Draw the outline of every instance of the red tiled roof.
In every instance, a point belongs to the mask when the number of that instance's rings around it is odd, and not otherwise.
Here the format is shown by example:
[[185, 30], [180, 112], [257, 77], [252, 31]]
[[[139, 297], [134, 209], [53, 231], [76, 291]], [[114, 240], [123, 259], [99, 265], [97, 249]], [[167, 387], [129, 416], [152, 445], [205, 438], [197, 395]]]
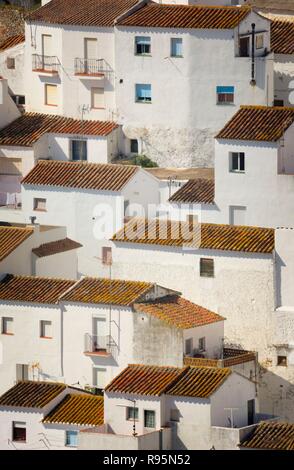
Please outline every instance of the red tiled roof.
[[58, 303], [60, 296], [76, 283], [76, 281], [50, 278], [44, 278], [29, 276], [18, 276], [7, 274], [0, 282], [0, 300], [10, 301], [29, 302], [35, 303], [54, 304]]
[[1, 52], [5, 50], [13, 47], [21, 43], [24, 43], [25, 39], [25, 36], [21, 34], [17, 35], [16, 35], [8, 37], [5, 41], [0, 43], [0, 50]]
[[37, 113], [26, 113], [21, 116], [9, 124], [4, 128], [0, 130], [0, 145], [27, 146], [31, 146], [41, 138], [45, 133], [83, 135], [100, 136], [106, 136], [118, 127], [116, 123], [109, 121], [80, 120], [56, 115], [49, 115]]
[[11, 388], [0, 397], [0, 406], [18, 407], [39, 408], [43, 408], [66, 389], [66, 385], [61, 383], [45, 382], [21, 381]]
[[46, 415], [42, 421], [43, 423], [66, 424], [88, 426], [95, 426], [102, 425], [104, 421], [104, 399], [100, 396], [94, 396], [87, 394], [68, 394], [50, 413]]
[[170, 295], [152, 301], [136, 303], [133, 307], [137, 310], [151, 315], [177, 328], [187, 329], [201, 326], [225, 320], [225, 318], [205, 308], [195, 304], [177, 295]]
[[218, 134], [216, 138], [221, 139], [255, 141], [277, 141], [282, 137], [284, 133], [294, 122], [294, 108], [284, 107], [247, 106], [241, 106], [239, 110]]
[[214, 180], [210, 180], [202, 178], [197, 179], [190, 180], [186, 183], [177, 191], [169, 198], [169, 202], [187, 203], [206, 204], [214, 204], [214, 193], [215, 189]]
[[283, 20], [273, 19], [271, 22], [271, 49], [274, 53], [279, 54], [294, 54], [294, 21], [287, 21]]
[[76, 249], [82, 247], [82, 244], [79, 243], [68, 238], [64, 239], [50, 242], [43, 244], [36, 248], [32, 249], [32, 251], [38, 258], [49, 256], [68, 251]]
[[190, 222], [167, 221], [156, 219], [143, 219], [133, 218], [119, 231], [111, 238], [115, 242], [120, 242], [157, 245], [160, 246], [189, 247], [197, 249], [205, 249], [257, 253], [271, 253], [274, 249], [274, 229], [268, 228], [203, 223], [197, 224]]
[[218, 29], [234, 29], [246, 17], [251, 10], [251, 7], [238, 7], [190, 5], [179, 5], [161, 4], [150, 2], [149, 3], [133, 13], [130, 14], [118, 21], [118, 25], [142, 27], [177, 28]]
[[54, 24], [82, 25], [85, 26], [111, 27], [114, 25], [115, 19], [128, 10], [138, 2], [138, 0], [51, 0], [48, 4], [32, 12], [28, 17], [29, 21], [34, 22], [42, 22]]
[[28, 238], [33, 234], [33, 229], [27, 228], [14, 227], [0, 226], [0, 262], [4, 259], [16, 249], [20, 245]]
[[34, 168], [28, 173], [22, 181], [22, 184], [29, 185], [44, 186], [63, 187], [98, 190], [113, 191], [121, 191], [128, 182], [138, 170], [139, 167], [134, 166], [110, 164], [100, 164], [83, 162], [53, 161], [38, 161]]
[[285, 451], [294, 450], [294, 423], [276, 422], [260, 422], [255, 428], [251, 434], [243, 440], [240, 445], [241, 449], [242, 447], [250, 449], [267, 450], [276, 450]]

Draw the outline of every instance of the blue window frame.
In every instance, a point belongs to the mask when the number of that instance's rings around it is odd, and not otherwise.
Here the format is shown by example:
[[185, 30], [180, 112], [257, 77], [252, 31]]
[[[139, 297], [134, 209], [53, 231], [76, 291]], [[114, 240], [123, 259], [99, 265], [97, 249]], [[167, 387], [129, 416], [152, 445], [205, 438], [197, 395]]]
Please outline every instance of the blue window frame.
[[135, 97], [136, 102], [150, 103], [152, 102], [151, 91], [151, 84], [136, 84], [135, 89], [136, 96]]
[[174, 57], [182, 57], [183, 55], [182, 38], [171, 38], [171, 56]]
[[217, 100], [217, 104], [233, 104], [234, 102], [234, 92], [235, 94], [234, 86], [217, 86], [216, 88]]
[[77, 447], [78, 441], [78, 431], [66, 431], [66, 441], [65, 445], [71, 447]]
[[136, 36], [135, 39], [135, 54], [140, 55], [150, 55], [151, 53], [151, 38], [146, 36]]

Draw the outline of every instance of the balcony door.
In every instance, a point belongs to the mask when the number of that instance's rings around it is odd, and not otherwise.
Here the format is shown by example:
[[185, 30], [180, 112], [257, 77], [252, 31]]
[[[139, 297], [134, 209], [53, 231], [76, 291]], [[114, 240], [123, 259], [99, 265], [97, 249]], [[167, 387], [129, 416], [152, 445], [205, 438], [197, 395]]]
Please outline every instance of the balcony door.
[[88, 74], [92, 72], [94, 73], [95, 71], [95, 60], [97, 60], [98, 54], [98, 52], [97, 39], [89, 38], [85, 38], [84, 41], [84, 64], [85, 68], [84, 72]]
[[42, 68], [43, 70], [47, 70], [48, 67], [50, 67], [50, 58], [53, 54], [52, 53], [52, 35], [42, 34]]
[[107, 349], [106, 340], [107, 342], [107, 336], [106, 318], [98, 317], [97, 318], [93, 318], [93, 329], [94, 347], [96, 351], [102, 351]]

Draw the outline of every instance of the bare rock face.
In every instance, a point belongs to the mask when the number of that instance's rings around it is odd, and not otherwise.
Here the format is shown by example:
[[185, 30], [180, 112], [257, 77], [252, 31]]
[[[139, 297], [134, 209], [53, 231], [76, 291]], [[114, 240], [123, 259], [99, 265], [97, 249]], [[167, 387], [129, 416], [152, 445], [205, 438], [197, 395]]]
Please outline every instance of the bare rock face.
[[26, 9], [22, 8], [15, 7], [9, 6], [2, 6], [0, 3], [0, 44], [9, 37], [20, 34], [24, 34], [25, 25], [24, 20], [26, 12]]

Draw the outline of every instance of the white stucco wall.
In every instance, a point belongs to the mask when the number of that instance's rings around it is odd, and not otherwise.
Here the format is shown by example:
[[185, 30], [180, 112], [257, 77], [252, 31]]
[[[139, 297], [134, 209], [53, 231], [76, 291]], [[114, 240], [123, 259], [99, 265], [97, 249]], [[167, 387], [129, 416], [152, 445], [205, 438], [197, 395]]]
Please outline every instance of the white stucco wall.
[[[25, 95], [24, 84], [24, 42], [14, 47], [5, 50], [0, 53], [0, 75], [7, 79], [9, 88], [14, 95]], [[15, 68], [11, 69], [7, 68], [7, 58], [15, 58]]]
[[287, 54], [274, 54], [274, 95], [275, 99], [284, 101], [284, 106], [293, 106], [294, 101], [293, 98], [294, 85], [293, 81], [294, 77], [294, 60], [293, 55]]

